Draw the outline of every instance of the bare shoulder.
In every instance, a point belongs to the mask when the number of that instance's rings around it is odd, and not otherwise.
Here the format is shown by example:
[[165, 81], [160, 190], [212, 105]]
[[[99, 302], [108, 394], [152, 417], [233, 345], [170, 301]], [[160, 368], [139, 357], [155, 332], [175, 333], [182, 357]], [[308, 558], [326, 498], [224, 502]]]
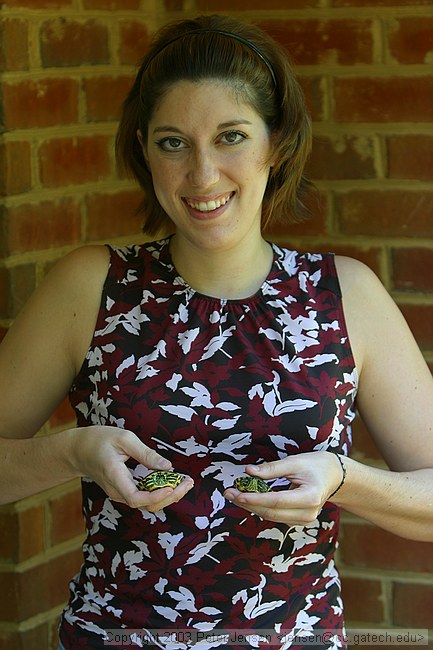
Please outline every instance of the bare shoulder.
[[83, 349], [91, 336], [99, 308], [101, 293], [109, 265], [109, 252], [104, 246], [86, 246], [73, 251], [57, 262], [48, 273], [18, 315], [7, 336], [3, 348], [9, 344], [21, 346], [24, 339], [43, 341], [47, 338], [58, 345], [64, 355], [70, 355], [72, 364], [78, 364]]
[[76, 363], [80, 366], [82, 361], [81, 356], [86, 350], [91, 338], [99, 309], [102, 291], [109, 267], [110, 259], [109, 250], [104, 246], [84, 246], [73, 251], [57, 262], [48, 274], [36, 293], [34, 298], [41, 310], [49, 315], [55, 313], [58, 329], [68, 333], [72, 354], [76, 356]]
[[420, 358], [420, 354], [412, 333], [401, 312], [394, 300], [375, 273], [368, 267], [360, 261], [346, 257], [336, 256], [336, 266], [343, 298], [343, 306], [349, 335], [357, 364], [361, 371], [369, 362], [370, 366], [387, 354], [391, 357], [401, 354], [405, 351], [404, 357], [410, 349], [410, 355]]
[[[92, 338], [99, 310], [102, 290], [109, 266], [109, 250], [101, 246], [88, 246], [73, 251], [54, 265], [16, 318], [0, 347], [0, 401], [1, 417], [0, 432], [7, 437], [27, 437], [34, 434], [66, 395], [83, 362]], [[21, 408], [22, 395], [26, 395], [26, 409]]]
[[335, 255], [335, 262], [340, 283], [343, 294], [356, 289], [360, 291], [365, 290], [369, 291], [374, 290], [384, 290], [383, 286], [376, 275], [367, 265], [356, 259], [344, 256]]
[[374, 272], [367, 266], [358, 260], [343, 256], [335, 256], [335, 262], [342, 296], [345, 318], [353, 352], [359, 373], [363, 368], [370, 343], [370, 339], [373, 321], [378, 327], [377, 318], [381, 320], [385, 313], [381, 307], [385, 307], [397, 316], [397, 309], [387, 291]]
[[105, 279], [109, 264], [110, 255], [107, 247], [98, 245], [90, 245], [77, 248], [59, 260], [53, 267], [47, 277], [61, 283], [70, 284], [71, 289], [84, 282], [90, 291], [94, 287], [99, 286]]
[[335, 260], [337, 272], [342, 293], [346, 319], [368, 326], [368, 332], [372, 330], [371, 326], [374, 321], [376, 331], [380, 332], [382, 325], [389, 324], [389, 320], [397, 320], [401, 322], [402, 316], [396, 304], [387, 290], [375, 273], [366, 265], [358, 260], [342, 256], [336, 256]]
[[360, 377], [357, 404], [359, 410], [370, 432], [391, 468], [398, 470], [409, 470], [431, 464], [433, 457], [433, 438], [426, 439], [426, 432], [430, 430], [433, 416], [433, 383], [431, 374], [414, 337], [399, 308], [375, 274], [363, 264], [349, 258], [337, 257], [336, 265], [343, 297], [343, 305], [349, 337]]

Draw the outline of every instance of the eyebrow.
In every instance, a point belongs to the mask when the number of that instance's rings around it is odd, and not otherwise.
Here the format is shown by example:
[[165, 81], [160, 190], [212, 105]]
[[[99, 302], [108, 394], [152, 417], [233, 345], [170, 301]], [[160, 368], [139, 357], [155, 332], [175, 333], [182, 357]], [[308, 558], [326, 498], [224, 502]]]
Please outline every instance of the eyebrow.
[[[228, 128], [241, 125], [253, 125], [250, 121], [246, 119], [241, 118], [239, 119], [232, 120], [218, 124], [217, 129]], [[170, 125], [163, 125], [155, 128], [153, 134], [164, 132], [183, 133], [180, 129], [174, 126]]]

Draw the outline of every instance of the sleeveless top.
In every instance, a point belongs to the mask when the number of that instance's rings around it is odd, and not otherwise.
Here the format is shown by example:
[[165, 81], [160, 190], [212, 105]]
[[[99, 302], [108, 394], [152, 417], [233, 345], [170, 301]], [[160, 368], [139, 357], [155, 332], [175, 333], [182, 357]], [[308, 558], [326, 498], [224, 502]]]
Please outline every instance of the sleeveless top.
[[[334, 563], [339, 524], [339, 508], [327, 501], [316, 520], [307, 526], [291, 526], [267, 521], [225, 500], [222, 492], [243, 474], [247, 464], [284, 458], [288, 455], [321, 450], [349, 454], [357, 377], [344, 318], [333, 254], [301, 254], [273, 245], [274, 259], [268, 276], [256, 295], [240, 300], [222, 300], [197, 293], [178, 275], [170, 257], [169, 239], [149, 244], [110, 249], [111, 260], [92, 343], [69, 395], [80, 426], [107, 425], [128, 429], [172, 462], [174, 470], [193, 477], [195, 484], [182, 500], [154, 514], [113, 501], [89, 477], [82, 480], [83, 506], [87, 535], [83, 546], [84, 564], [70, 585], [70, 599], [61, 619], [60, 638], [66, 649], [108, 647], [113, 630], [134, 630], [130, 647], [193, 648], [199, 631], [213, 631], [215, 637], [197, 648], [267, 647], [251, 637], [244, 643], [217, 634], [218, 630], [299, 631], [309, 648], [345, 648], [345, 642], [329, 634], [314, 645], [311, 636], [321, 630], [343, 631], [344, 627], [339, 575]], [[142, 642], [141, 631], [181, 630], [174, 644], [170, 635]], [[132, 460], [127, 465], [137, 481], [149, 472], [145, 467]], [[278, 648], [303, 648], [299, 640], [280, 641]], [[270, 481], [272, 489], [288, 489], [286, 479]]]

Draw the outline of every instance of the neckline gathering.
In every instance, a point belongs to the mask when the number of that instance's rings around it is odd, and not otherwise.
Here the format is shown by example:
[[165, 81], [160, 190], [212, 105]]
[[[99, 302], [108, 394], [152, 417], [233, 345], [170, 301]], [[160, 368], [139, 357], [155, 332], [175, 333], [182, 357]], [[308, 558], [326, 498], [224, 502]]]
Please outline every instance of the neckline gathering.
[[178, 286], [182, 286], [192, 299], [192, 297], [205, 301], [216, 303], [222, 306], [227, 305], [244, 305], [260, 301], [266, 293], [266, 287], [272, 288], [271, 281], [276, 275], [278, 271], [277, 263], [278, 257], [278, 252], [275, 245], [271, 242], [267, 242], [271, 247], [273, 255], [271, 265], [267, 275], [257, 290], [252, 294], [243, 298], [237, 298], [233, 299], [214, 296], [200, 292], [192, 287], [183, 277], [178, 271], [174, 263], [170, 250], [170, 244], [171, 236], [161, 241], [162, 246], [160, 250], [159, 261], [165, 265], [170, 274], [173, 284]]

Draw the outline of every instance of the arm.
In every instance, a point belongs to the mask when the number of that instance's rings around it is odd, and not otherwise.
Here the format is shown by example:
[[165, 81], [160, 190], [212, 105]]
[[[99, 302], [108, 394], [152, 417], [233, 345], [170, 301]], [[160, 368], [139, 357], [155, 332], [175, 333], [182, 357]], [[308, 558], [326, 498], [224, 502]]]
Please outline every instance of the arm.
[[[408, 538], [427, 541], [433, 541], [433, 379], [408, 327], [395, 304], [372, 272], [359, 262], [346, 258], [337, 258], [337, 266], [342, 289], [346, 321], [359, 375], [358, 408], [369, 430], [389, 467], [390, 471], [367, 466], [354, 460], [343, 458], [347, 473], [345, 483], [330, 500], [340, 506], [394, 533]], [[248, 471], [265, 479], [287, 476], [297, 488], [285, 492], [256, 495], [241, 494], [231, 489], [226, 492], [226, 496], [248, 510], [254, 511], [265, 519], [303, 525], [315, 519], [320, 509], [341, 482], [342, 472], [337, 459], [328, 451], [291, 456], [283, 460], [256, 466], [249, 466]]]
[[125, 463], [131, 456], [151, 469], [169, 468], [170, 464], [140, 441], [134, 433], [111, 427], [72, 428], [50, 436], [33, 437], [66, 395], [83, 362], [92, 338], [100, 303], [101, 294], [108, 267], [108, 251], [103, 247], [85, 247], [74, 252], [58, 263], [32, 297], [8, 333], [0, 347], [0, 503], [7, 503], [33, 494], [79, 476], [91, 476], [113, 498], [135, 507], [147, 507], [151, 510], [159, 509], [181, 497], [191, 486], [190, 480], [184, 481], [174, 490], [168, 488], [149, 494], [137, 490]]
[[372, 272], [361, 264], [346, 258], [338, 258], [337, 266], [342, 287], [347, 324], [355, 353], [360, 359], [360, 379], [357, 406], [390, 471], [369, 467], [350, 459], [346, 460], [347, 478], [344, 486], [336, 493], [334, 501], [340, 506], [402, 536], [422, 540], [433, 540], [433, 378], [411, 333], [398, 308]]

